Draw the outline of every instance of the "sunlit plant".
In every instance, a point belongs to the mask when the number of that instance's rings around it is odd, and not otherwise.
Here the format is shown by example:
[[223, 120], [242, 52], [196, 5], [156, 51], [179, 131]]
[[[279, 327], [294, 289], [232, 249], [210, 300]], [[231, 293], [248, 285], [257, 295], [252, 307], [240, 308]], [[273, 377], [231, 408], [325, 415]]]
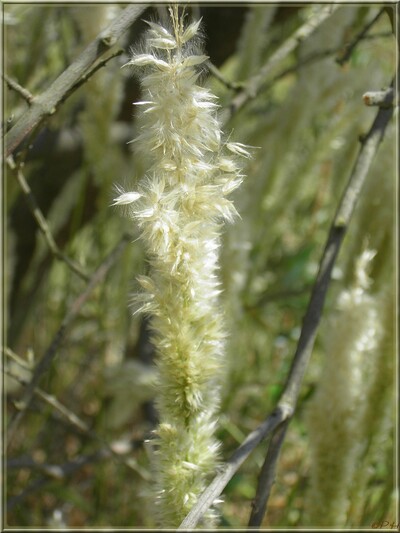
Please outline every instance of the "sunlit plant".
[[[200, 21], [185, 24], [185, 13], [179, 13], [177, 5], [170, 8], [171, 26], [162, 26], [150, 21], [143, 52], [134, 54], [128, 64], [142, 70], [143, 100], [136, 103], [140, 110], [139, 122], [140, 132], [135, 141], [136, 152], [143, 160], [148, 173], [140, 181], [137, 192], [120, 190], [114, 204], [128, 206], [130, 215], [139, 228], [150, 266], [150, 276], [139, 276], [138, 281], [144, 290], [134, 298], [139, 310], [151, 316], [152, 339], [158, 354], [157, 362], [159, 373], [157, 404], [160, 420], [155, 439], [156, 462], [155, 469], [159, 523], [165, 527], [177, 526], [193, 506], [218, 462], [218, 443], [214, 436], [219, 398], [220, 370], [223, 363], [224, 337], [223, 317], [218, 302], [220, 287], [217, 275], [221, 230], [224, 221], [232, 222], [238, 213], [227, 196], [241, 184], [242, 178], [238, 159], [250, 156], [244, 145], [223, 139], [216, 113], [216, 97], [207, 89], [196, 85], [208, 57], [201, 53]], [[209, 510], [203, 520], [203, 526], [212, 527], [216, 517], [215, 510]]]

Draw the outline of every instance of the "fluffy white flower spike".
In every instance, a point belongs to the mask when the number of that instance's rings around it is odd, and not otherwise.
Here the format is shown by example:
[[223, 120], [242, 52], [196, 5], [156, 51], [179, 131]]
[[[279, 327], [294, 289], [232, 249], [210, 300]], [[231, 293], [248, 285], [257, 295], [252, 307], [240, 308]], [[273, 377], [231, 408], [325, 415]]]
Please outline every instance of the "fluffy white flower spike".
[[[178, 16], [178, 6], [170, 7], [171, 29], [150, 21], [144, 52], [133, 56], [128, 64], [143, 71], [141, 81], [144, 98], [138, 103], [140, 132], [135, 141], [136, 152], [143, 159], [148, 171], [139, 184], [138, 192], [121, 192], [114, 205], [130, 204], [129, 213], [139, 227], [151, 267], [150, 277], [141, 276], [139, 280], [144, 292], [136, 297], [141, 310], [152, 315], [153, 341], [158, 353], [159, 381], [157, 404], [161, 422], [157, 431], [156, 474], [159, 520], [162, 527], [175, 527], [179, 525], [204, 489], [211, 474], [215, 473], [218, 445], [213, 435], [219, 400], [219, 369], [222, 363], [224, 348], [223, 318], [218, 304], [219, 284], [216, 274], [222, 221], [232, 222], [237, 213], [227, 196], [241, 184], [239, 159], [250, 155], [241, 143], [224, 142], [216, 114], [216, 99], [210, 91], [197, 85], [202, 65], [208, 59], [199, 48], [199, 21], [184, 26], [184, 15]], [[215, 511], [209, 511], [202, 526], [211, 527], [215, 524]]]

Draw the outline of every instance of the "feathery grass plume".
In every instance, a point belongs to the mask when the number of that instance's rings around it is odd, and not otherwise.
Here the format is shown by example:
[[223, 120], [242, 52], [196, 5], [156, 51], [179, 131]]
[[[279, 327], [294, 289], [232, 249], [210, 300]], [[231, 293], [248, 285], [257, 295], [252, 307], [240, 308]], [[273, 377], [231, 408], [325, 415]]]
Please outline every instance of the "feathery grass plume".
[[[238, 160], [250, 155], [243, 144], [223, 141], [216, 113], [216, 99], [210, 91], [196, 84], [207, 56], [201, 53], [199, 34], [200, 21], [184, 25], [185, 14], [179, 14], [177, 6], [170, 7], [171, 27], [165, 27], [150, 21], [143, 52], [134, 55], [127, 65], [144, 68], [142, 78], [143, 100], [138, 103], [140, 132], [135, 141], [136, 152], [144, 161], [147, 171], [135, 192], [121, 191], [114, 203], [128, 208], [138, 227], [150, 262], [150, 276], [140, 276], [138, 280], [144, 291], [135, 298], [139, 310], [152, 316], [152, 338], [157, 351], [159, 376], [157, 405], [161, 422], [156, 432], [156, 473], [158, 518], [162, 527], [177, 527], [204, 489], [209, 476], [216, 469], [218, 443], [213, 435], [219, 401], [219, 375], [224, 349], [223, 317], [218, 304], [219, 286], [217, 274], [222, 221], [233, 221], [237, 213], [227, 196], [241, 184], [242, 177]], [[212, 510], [206, 515], [202, 526], [213, 527], [217, 514]]]
[[314, 526], [341, 527], [346, 525], [352, 497], [351, 486], [362, 457], [366, 439], [370, 437], [365, 422], [365, 418], [369, 395], [380, 358], [379, 348], [384, 332], [382, 320], [382, 299], [369, 293], [371, 281], [366, 271], [376, 252], [364, 250], [356, 264], [356, 280], [353, 286], [340, 294], [338, 303], [339, 313], [332, 319], [325, 339], [327, 356], [316, 395], [309, 409], [308, 420], [311, 454], [310, 488], [307, 495], [305, 508], [307, 523]]

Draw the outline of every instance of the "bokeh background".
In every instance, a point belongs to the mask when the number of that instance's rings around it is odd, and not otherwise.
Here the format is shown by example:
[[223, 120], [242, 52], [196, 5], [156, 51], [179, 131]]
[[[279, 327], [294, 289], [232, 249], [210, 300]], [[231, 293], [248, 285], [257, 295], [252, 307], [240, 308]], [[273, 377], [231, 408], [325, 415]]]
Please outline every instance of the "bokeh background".
[[[224, 290], [221, 300], [229, 338], [218, 431], [222, 459], [228, 458], [249, 432], [265, 419], [279, 397], [294, 353], [311, 288], [332, 217], [359, 150], [359, 139], [370, 127], [377, 110], [363, 105], [362, 93], [388, 86], [395, 72], [396, 44], [388, 11], [374, 4], [342, 5], [275, 67], [257, 94], [229, 118], [227, 113], [238, 90], [256, 75], [276, 50], [324, 5], [322, 4], [189, 5], [188, 16], [202, 17], [206, 53], [225, 81], [205, 72], [203, 82], [218, 95], [225, 132], [234, 140], [256, 147], [245, 170], [247, 178], [233, 199], [242, 219], [225, 228], [220, 273]], [[71, 323], [50, 367], [42, 375], [34, 398], [9, 442], [5, 462], [7, 507], [6, 525], [18, 527], [154, 527], [153, 503], [147, 496], [152, 477], [147, 442], [158, 420], [153, 404], [156, 378], [146, 319], [132, 314], [129, 304], [137, 288], [135, 276], [146, 272], [147, 262], [134, 225], [111, 206], [115, 184], [134, 184], [145, 172], [135, 157], [135, 107], [131, 104], [140, 98], [140, 83], [132, 70], [120, 67], [128, 60], [130, 47], [137, 48], [148, 21], [165, 15], [165, 6], [149, 6], [117, 45], [125, 51], [98, 71], [57, 109], [14, 154], [54, 237], [58, 247], [90, 277], [119, 243], [106, 275], [93, 290]], [[395, 221], [397, 186], [395, 175], [395, 124], [391, 124], [372, 167], [334, 272], [313, 356], [304, 381], [298, 408], [286, 437], [264, 527], [366, 527], [383, 520], [395, 521], [397, 508], [394, 451], [395, 409]], [[13, 170], [7, 168], [3, 185], [5, 210], [5, 422], [12, 421], [21, 405], [24, 389], [35, 366], [51, 345], [65, 317], [88, 283], [53, 255], [39, 230]], [[30, 4], [4, 4], [4, 72], [34, 94], [40, 94], [126, 6], [122, 4]], [[266, 444], [260, 445], [228, 484], [221, 507], [221, 527], [246, 527]], [[4, 129], [10, 128], [27, 109], [27, 103], [5, 85]], [[359, 33], [377, 17], [375, 22], [358, 41]], [[348, 44], [357, 43], [348, 55]]]

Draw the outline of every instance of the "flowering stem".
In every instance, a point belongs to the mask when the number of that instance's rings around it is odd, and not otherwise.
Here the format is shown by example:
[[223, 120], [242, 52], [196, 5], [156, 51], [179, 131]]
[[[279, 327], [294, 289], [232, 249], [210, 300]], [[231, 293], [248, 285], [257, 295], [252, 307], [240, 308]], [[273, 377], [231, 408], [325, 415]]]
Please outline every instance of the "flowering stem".
[[[218, 444], [213, 436], [219, 400], [219, 372], [223, 362], [224, 344], [223, 317], [218, 304], [219, 284], [216, 274], [222, 222], [234, 220], [236, 211], [231, 201], [226, 198], [242, 181], [237, 159], [250, 156], [244, 146], [238, 143], [224, 142], [216, 114], [215, 96], [196, 84], [201, 66], [208, 58], [200, 52], [198, 33], [200, 21], [184, 25], [185, 13], [178, 15], [178, 5], [170, 9], [172, 28], [166, 28], [150, 21], [144, 53], [134, 55], [128, 64], [146, 69], [141, 80], [144, 96], [143, 101], [138, 102], [140, 134], [134, 141], [148, 171], [139, 184], [138, 191], [126, 192], [120, 189], [114, 205], [126, 205], [140, 230], [150, 264], [150, 276], [140, 276], [138, 280], [144, 291], [135, 298], [139, 310], [151, 316], [152, 339], [156, 349], [159, 378], [157, 405], [160, 421], [155, 442], [158, 518], [163, 527], [175, 527], [180, 523], [205, 488], [208, 477], [216, 469]], [[202, 526], [212, 527], [215, 522], [215, 511], [206, 512]]]

